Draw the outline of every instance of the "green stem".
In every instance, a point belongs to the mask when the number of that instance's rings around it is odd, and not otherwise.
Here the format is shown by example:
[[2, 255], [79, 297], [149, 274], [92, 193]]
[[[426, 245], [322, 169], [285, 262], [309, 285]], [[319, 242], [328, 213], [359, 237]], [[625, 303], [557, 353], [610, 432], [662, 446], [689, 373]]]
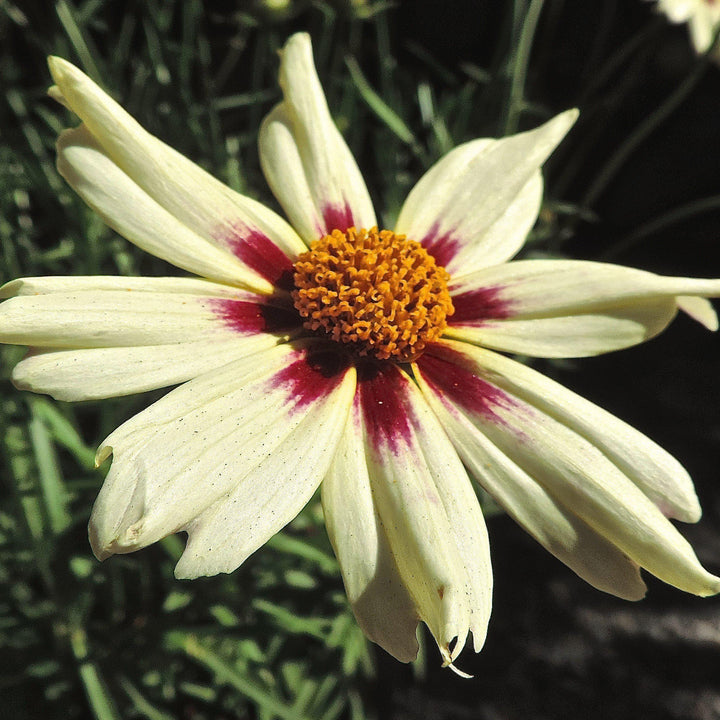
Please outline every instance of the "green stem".
[[512, 68], [512, 76], [508, 104], [508, 108], [504, 131], [505, 135], [513, 134], [518, 128], [520, 116], [524, 106], [524, 92], [528, 65], [538, 21], [543, 5], [544, 0], [531, 0], [527, 13], [524, 19], [519, 41]]

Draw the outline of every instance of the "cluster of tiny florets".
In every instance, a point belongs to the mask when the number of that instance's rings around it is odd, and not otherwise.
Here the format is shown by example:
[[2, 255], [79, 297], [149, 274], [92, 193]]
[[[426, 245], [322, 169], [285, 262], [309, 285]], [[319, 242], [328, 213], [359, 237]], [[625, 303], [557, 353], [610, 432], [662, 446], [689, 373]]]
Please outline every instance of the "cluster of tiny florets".
[[418, 357], [428, 343], [438, 339], [447, 327], [446, 318], [454, 312], [447, 285], [449, 275], [420, 244], [387, 230], [350, 228], [344, 233], [338, 230], [312, 243], [309, 250], [301, 255], [294, 266], [294, 305], [304, 319], [304, 327], [313, 331], [323, 331], [333, 340], [347, 344], [359, 355], [408, 363]]

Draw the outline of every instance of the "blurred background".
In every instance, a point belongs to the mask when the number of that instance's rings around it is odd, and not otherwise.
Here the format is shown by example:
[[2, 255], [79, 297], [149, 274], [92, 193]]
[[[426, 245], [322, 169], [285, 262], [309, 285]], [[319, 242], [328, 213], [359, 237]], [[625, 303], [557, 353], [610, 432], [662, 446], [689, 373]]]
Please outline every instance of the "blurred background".
[[[673, 25], [647, 0], [505, 0], [391, 1], [375, 0], [258, 0], [237, 2], [160, 0], [0, 1], [0, 282], [27, 275], [168, 274], [175, 270], [138, 250], [104, 226], [67, 187], [54, 168], [54, 137], [77, 120], [46, 97], [49, 53], [68, 58], [96, 80], [150, 130], [238, 190], [277, 208], [260, 173], [256, 147], [258, 123], [278, 99], [276, 50], [297, 29], [311, 32], [318, 69], [334, 116], [357, 158], [384, 226], [391, 226], [404, 198], [424, 170], [456, 144], [480, 136], [500, 136], [535, 126], [568, 106], [582, 109], [579, 123], [546, 165], [546, 203], [524, 254], [612, 261], [663, 273], [720, 278], [720, 69], [712, 57], [697, 55], [684, 25]], [[486, 647], [477, 657], [466, 651], [457, 664], [475, 678], [465, 681], [442, 669], [432, 638], [423, 633], [419, 661], [403, 666], [366, 641], [352, 619], [316, 500], [293, 523], [231, 575], [181, 583], [172, 577], [184, 540], [175, 536], [134, 555], [118, 556], [101, 565], [92, 557], [85, 533], [89, 512], [106, 468], [93, 470], [94, 449], [111, 430], [163, 393], [74, 405], [15, 391], [7, 378], [24, 349], [0, 346], [0, 706], [6, 718], [191, 720], [245, 718], [294, 720], [588, 718], [720, 718], [720, 600], [693, 598], [648, 577], [649, 597], [634, 605], [605, 595], [586, 585], [501, 514], [489, 518], [495, 578], [494, 609]], [[642, 430], [680, 459], [694, 477], [705, 514], [700, 524], [682, 529], [708, 569], [720, 573], [720, 344], [716, 336], [681, 316], [665, 334], [643, 346], [600, 358], [533, 364]]]

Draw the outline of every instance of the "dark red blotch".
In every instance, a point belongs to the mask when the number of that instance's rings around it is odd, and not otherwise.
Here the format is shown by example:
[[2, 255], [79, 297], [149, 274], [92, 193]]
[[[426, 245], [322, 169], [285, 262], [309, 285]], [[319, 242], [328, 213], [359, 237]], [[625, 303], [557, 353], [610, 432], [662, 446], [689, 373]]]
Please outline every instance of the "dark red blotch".
[[448, 324], [452, 325], [459, 324], [477, 324], [487, 319], [503, 319], [512, 316], [511, 303], [501, 297], [504, 286], [489, 286], [451, 296], [455, 312], [448, 320]]
[[358, 365], [358, 398], [367, 433], [374, 448], [387, 448], [394, 452], [409, 444], [412, 432], [411, 423], [411, 409], [405, 397], [404, 379], [397, 367], [390, 363], [383, 363], [368, 361]]
[[298, 358], [280, 371], [274, 376], [273, 385], [286, 387], [293, 404], [292, 412], [302, 410], [319, 399], [328, 395], [341, 383], [351, 363], [349, 356], [344, 352], [326, 348], [318, 349], [310, 348], [301, 352]]
[[453, 404], [464, 409], [475, 415], [481, 415], [496, 422], [504, 422], [497, 414], [496, 409], [500, 407], [508, 408], [514, 404], [512, 398], [502, 390], [476, 374], [464, 355], [444, 345], [434, 344], [418, 359], [417, 364], [424, 379], [438, 395], [447, 399]]
[[245, 264], [274, 286], [283, 290], [291, 290], [293, 286], [293, 264], [290, 258], [264, 234], [257, 230], [246, 230], [241, 227], [233, 226], [230, 235], [223, 238], [229, 244], [234, 254]]
[[239, 333], [244, 334], [263, 332], [269, 333], [289, 330], [300, 325], [301, 320], [298, 314], [289, 303], [285, 306], [251, 302], [229, 299], [217, 299], [212, 301], [215, 312], [229, 327]]

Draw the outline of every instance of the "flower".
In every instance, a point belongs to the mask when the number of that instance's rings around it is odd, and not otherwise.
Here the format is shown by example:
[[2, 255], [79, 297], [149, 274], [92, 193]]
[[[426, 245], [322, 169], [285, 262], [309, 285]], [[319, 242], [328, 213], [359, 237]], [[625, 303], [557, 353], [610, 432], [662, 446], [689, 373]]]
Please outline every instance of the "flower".
[[179, 579], [232, 571], [299, 512], [320, 486], [326, 523], [355, 615], [367, 636], [403, 662], [416, 657], [418, 620], [428, 624], [446, 664], [452, 664], [472, 632], [475, 651], [483, 645], [490, 613], [492, 577], [487, 533], [471, 476], [538, 541], [594, 587], [635, 600], [645, 593], [640, 567], [682, 590], [704, 596], [720, 591], [720, 580], [706, 571], [668, 517], [695, 523], [701, 512], [690, 478], [677, 461], [636, 430], [532, 369], [496, 351], [555, 358], [589, 356], [639, 343], [662, 331], [680, 308], [714, 330], [718, 321], [706, 297], [720, 295], [720, 281], [667, 277], [609, 264], [561, 260], [508, 260], [519, 251], [539, 212], [542, 194], [541, 165], [574, 123], [577, 111], [564, 112], [535, 130], [498, 140], [480, 139], [456, 147], [425, 174], [408, 196], [393, 231], [378, 230], [374, 209], [357, 165], [330, 115], [313, 63], [310, 38], [298, 33], [282, 50], [280, 81], [285, 98], [265, 119], [258, 138], [264, 173], [293, 227], [271, 210], [232, 191], [145, 131], [75, 66], [52, 57], [53, 93], [83, 120], [58, 138], [58, 168], [67, 181], [107, 223], [135, 244], [199, 278], [57, 277], [21, 279], [1, 288], [0, 340], [33, 348], [12, 373], [15, 385], [67, 401], [115, 396], [173, 385], [179, 386], [115, 430], [98, 450], [97, 461], [114, 458], [90, 519], [90, 542], [99, 559], [140, 549], [171, 533], [187, 531], [188, 543], [175, 571]]
[[688, 23], [688, 27], [695, 50], [699, 53], [704, 53], [709, 50], [720, 26], [720, 0], [658, 0], [658, 7], [668, 18], [672, 23]]

